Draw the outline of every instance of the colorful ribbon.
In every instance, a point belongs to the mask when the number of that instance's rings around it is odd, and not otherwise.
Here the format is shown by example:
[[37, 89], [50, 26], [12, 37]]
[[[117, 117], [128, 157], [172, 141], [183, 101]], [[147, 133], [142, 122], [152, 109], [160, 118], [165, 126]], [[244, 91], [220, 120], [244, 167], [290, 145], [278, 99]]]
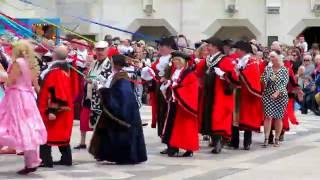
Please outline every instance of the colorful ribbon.
[[[80, 20], [85, 22], [95, 24], [101, 26], [118, 31], [130, 34], [133, 36], [139, 37], [147, 40], [154, 41], [159, 41], [159, 39], [157, 38], [152, 37], [141, 33], [128, 31], [128, 30], [123, 29], [99, 22], [85, 18], [69, 14], [70, 13], [62, 13], [67, 16], [69, 16]], [[51, 9], [43, 7], [32, 2], [28, 0], [18, 0], [25, 3], [42, 9], [51, 10]]]

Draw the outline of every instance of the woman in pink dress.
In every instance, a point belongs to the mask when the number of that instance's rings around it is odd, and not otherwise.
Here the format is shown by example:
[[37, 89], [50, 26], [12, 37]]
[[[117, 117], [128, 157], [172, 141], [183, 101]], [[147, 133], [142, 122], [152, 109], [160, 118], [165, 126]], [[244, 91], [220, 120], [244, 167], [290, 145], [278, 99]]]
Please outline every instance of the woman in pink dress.
[[47, 137], [47, 133], [37, 106], [35, 94], [32, 85], [36, 80], [39, 73], [39, 67], [36, 60], [31, 46], [27, 41], [21, 40], [15, 44], [13, 51], [13, 62], [8, 71], [8, 77], [5, 81], [7, 86], [6, 85], [5, 95], [0, 104], [0, 146], [8, 146], [24, 153], [25, 168], [19, 171], [18, 174], [25, 175], [31, 172], [35, 172], [41, 161], [39, 154], [39, 146], [46, 143]]

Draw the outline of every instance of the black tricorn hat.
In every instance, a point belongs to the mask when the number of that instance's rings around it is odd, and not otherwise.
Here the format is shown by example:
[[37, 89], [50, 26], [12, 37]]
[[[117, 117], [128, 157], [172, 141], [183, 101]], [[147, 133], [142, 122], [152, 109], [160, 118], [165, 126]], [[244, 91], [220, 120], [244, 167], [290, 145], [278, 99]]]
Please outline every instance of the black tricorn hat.
[[211, 37], [211, 38], [204, 40], [201, 41], [212, 45], [218, 47], [219, 50], [222, 50], [223, 44], [223, 43], [219, 38]]
[[228, 46], [233, 47], [234, 45], [234, 41], [231, 39], [225, 39], [224, 41], [223, 39], [223, 44], [224, 46]]
[[248, 53], [253, 53], [253, 51], [250, 43], [248, 42], [242, 41], [238, 41], [238, 43], [237, 41], [233, 47], [239, 49]]
[[178, 50], [178, 48], [177, 44], [175, 40], [175, 37], [173, 36], [169, 36], [171, 37], [164, 37], [159, 40], [155, 41], [161, 46], [167, 46], [174, 50]]
[[183, 52], [179, 51], [175, 51], [171, 53], [171, 58], [179, 57], [185, 59], [187, 61], [191, 60], [191, 57], [187, 54]]

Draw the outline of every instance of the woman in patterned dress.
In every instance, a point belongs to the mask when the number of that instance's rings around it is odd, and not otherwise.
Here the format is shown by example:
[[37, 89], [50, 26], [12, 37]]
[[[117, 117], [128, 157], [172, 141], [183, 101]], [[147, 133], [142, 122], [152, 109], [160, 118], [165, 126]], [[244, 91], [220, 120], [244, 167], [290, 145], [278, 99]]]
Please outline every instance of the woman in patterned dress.
[[264, 90], [262, 98], [264, 109], [265, 116], [264, 125], [265, 138], [264, 145], [265, 148], [268, 144], [268, 138], [271, 130], [272, 120], [275, 120], [274, 124], [276, 132], [275, 143], [275, 147], [279, 146], [279, 138], [281, 133], [282, 127], [282, 120], [288, 101], [288, 94], [286, 89], [289, 79], [289, 75], [287, 70], [284, 66], [279, 54], [274, 51], [269, 54], [272, 65], [267, 67], [264, 72], [262, 78], [264, 85]]

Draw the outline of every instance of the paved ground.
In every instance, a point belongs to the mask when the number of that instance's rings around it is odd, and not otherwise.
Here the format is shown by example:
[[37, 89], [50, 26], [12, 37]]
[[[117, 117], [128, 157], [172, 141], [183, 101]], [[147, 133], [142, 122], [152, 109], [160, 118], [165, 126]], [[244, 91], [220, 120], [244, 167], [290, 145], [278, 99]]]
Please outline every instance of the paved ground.
[[[69, 168], [58, 166], [53, 169], [41, 169], [36, 173], [27, 177], [22, 177], [15, 174], [16, 171], [23, 167], [23, 162], [22, 157], [11, 155], [0, 156], [0, 180], [5, 179], [30, 179], [34, 180], [41, 179], [66, 180], [71, 179], [95, 179], [99, 180], [110, 179], [149, 180], [149, 179], [160, 180], [177, 180], [181, 179], [194, 180], [213, 180], [217, 179], [226, 180], [248, 180], [252, 179], [257, 180], [299, 180], [303, 179], [308, 180], [315, 180], [320, 179], [320, 171], [318, 170], [320, 162], [320, 118], [312, 115], [298, 115], [301, 125], [292, 128], [291, 132], [287, 134], [286, 141], [281, 147], [275, 148], [271, 147], [266, 149], [260, 147], [261, 143], [264, 139], [262, 134], [255, 134], [253, 139], [254, 143], [251, 151], [224, 149], [221, 155], [216, 155], [210, 154], [210, 148], [208, 148], [206, 142], [201, 142], [202, 146], [201, 151], [197, 153], [191, 158], [169, 158], [158, 154], [164, 147], [156, 136], [156, 131], [148, 127], [144, 128], [149, 160], [145, 163], [131, 166], [123, 165], [109, 165], [96, 163], [86, 151], [73, 151], [75, 165]], [[78, 144], [79, 138], [79, 126], [76, 122], [73, 133], [72, 145]], [[143, 120], [147, 121], [151, 119], [150, 108], [144, 107], [141, 112]], [[54, 155], [55, 159], [60, 158], [56, 149]]]

